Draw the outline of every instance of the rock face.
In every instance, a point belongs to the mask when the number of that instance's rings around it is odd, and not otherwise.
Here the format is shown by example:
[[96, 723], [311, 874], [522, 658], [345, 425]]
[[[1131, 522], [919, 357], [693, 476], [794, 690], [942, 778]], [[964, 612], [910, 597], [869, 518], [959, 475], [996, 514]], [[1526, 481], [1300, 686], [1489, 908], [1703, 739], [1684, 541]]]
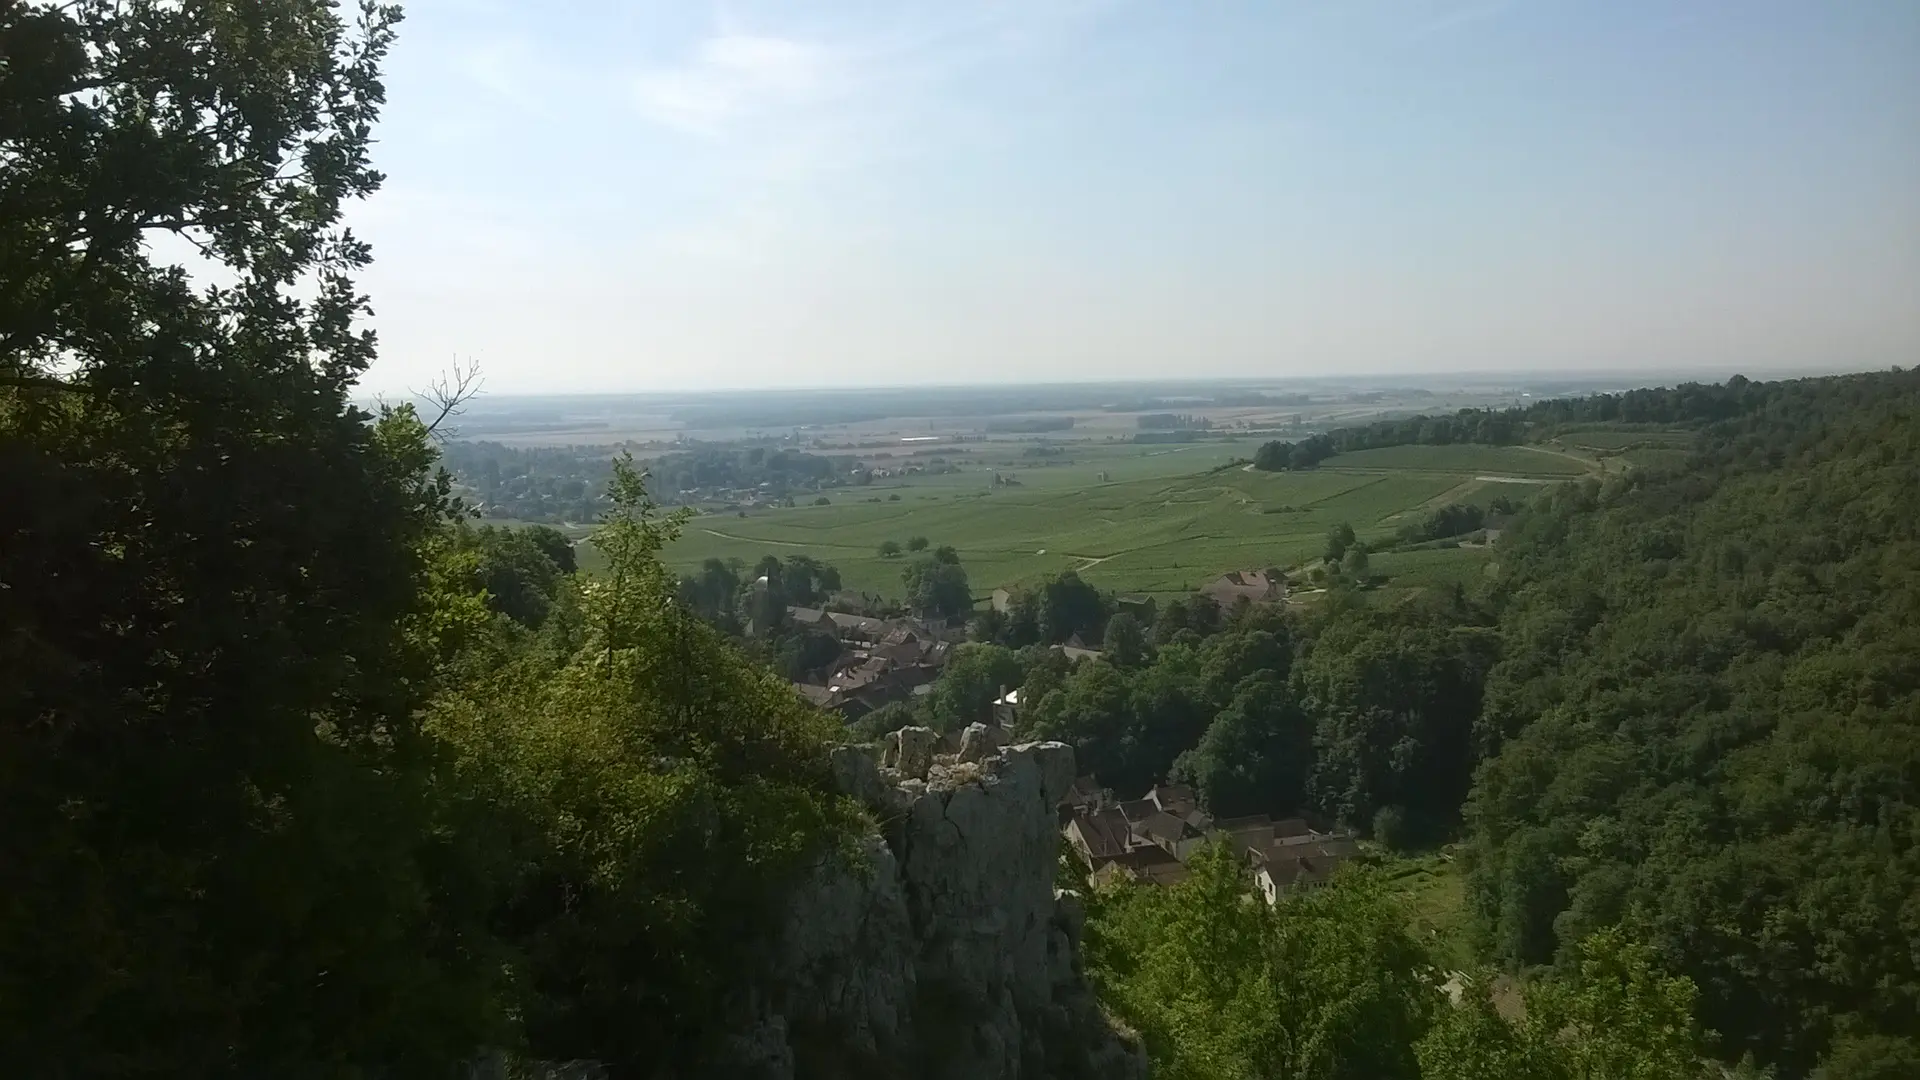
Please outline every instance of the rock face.
[[841, 748], [832, 762], [838, 783], [871, 808], [884, 827], [856, 853], [827, 860], [796, 893], [785, 921], [764, 1000], [755, 1000], [730, 1047], [724, 1075], [766, 1078], [966, 1078], [1018, 1080], [1145, 1077], [1145, 1058], [1103, 1017], [1082, 975], [1079, 956], [1081, 910], [1077, 896], [1053, 889], [1059, 841], [1055, 810], [1075, 775], [1071, 748], [1055, 742], [986, 749], [976, 761], [933, 761], [931, 730], [907, 728], [888, 738], [879, 763], [865, 747]]

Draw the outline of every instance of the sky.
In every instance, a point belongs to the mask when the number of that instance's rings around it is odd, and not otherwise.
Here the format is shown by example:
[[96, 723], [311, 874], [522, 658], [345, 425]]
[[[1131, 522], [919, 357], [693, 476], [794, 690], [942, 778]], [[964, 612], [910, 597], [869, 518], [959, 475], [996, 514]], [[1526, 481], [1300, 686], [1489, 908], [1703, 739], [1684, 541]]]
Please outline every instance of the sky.
[[1272, 0], [944, 0], [940, 2], [618, 0], [412, 0], [386, 72], [388, 99], [374, 153], [386, 187], [349, 217], [378, 260], [365, 277], [383, 354], [364, 384], [382, 392], [421, 386], [456, 358], [481, 365], [489, 391], [517, 393], [1446, 372], [1850, 368], [1920, 363], [1920, 4], [1907, 0]]

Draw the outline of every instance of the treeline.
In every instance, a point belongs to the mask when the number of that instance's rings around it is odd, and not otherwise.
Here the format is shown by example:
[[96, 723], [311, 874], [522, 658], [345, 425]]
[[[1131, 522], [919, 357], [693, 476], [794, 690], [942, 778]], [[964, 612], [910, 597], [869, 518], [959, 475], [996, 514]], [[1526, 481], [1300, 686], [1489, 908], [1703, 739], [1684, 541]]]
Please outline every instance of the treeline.
[[1144, 430], [1205, 430], [1211, 428], [1212, 424], [1207, 418], [1188, 414], [1162, 413], [1152, 413], [1142, 415], [1136, 418], [1138, 427]]
[[1844, 1036], [1920, 1031], [1920, 925], [1913, 921], [1920, 890], [1920, 412], [1920, 372], [1755, 385], [1692, 399], [1717, 409], [1731, 398], [1747, 410], [1709, 426], [1702, 451], [1685, 472], [1558, 489], [1502, 539], [1502, 660], [1492, 675], [1478, 740], [1502, 748], [1485, 769], [1468, 810], [1475, 857], [1471, 895], [1496, 955], [1512, 963], [1565, 963], [1570, 944], [1597, 927], [1619, 924], [1701, 988], [1701, 1019], [1724, 1036], [1730, 1056], [1749, 1051], [1797, 1076]]
[[604, 493], [611, 478], [613, 447], [511, 447], [496, 442], [455, 440], [441, 446], [442, 461], [464, 492], [487, 516], [545, 523], [593, 522], [606, 507]]
[[1049, 416], [1045, 417], [1003, 417], [988, 419], [982, 424], [982, 431], [989, 433], [1040, 433], [1069, 430], [1076, 424], [1072, 416]]
[[1761, 411], [1791, 384], [1755, 383], [1736, 375], [1724, 384], [1687, 383], [1674, 388], [1638, 389], [1621, 393], [1542, 401], [1526, 406], [1501, 410], [1464, 409], [1451, 416], [1415, 416], [1338, 429], [1295, 442], [1279, 441], [1263, 444], [1255, 454], [1254, 465], [1265, 472], [1308, 469], [1338, 453], [1391, 446], [1472, 444], [1513, 446], [1529, 437], [1543, 437], [1559, 425], [1604, 422], [1703, 425]]
[[[1330, 609], [1273, 628], [1274, 645], [1232, 626], [1188, 653], [1164, 644], [1146, 666], [1080, 665], [1033, 704], [1038, 728], [1084, 744], [1093, 764], [1132, 784], [1162, 768], [1193, 783], [1222, 814], [1305, 805], [1364, 827], [1390, 845], [1464, 835], [1474, 932], [1496, 964], [1578, 981], [1596, 964], [1592, 941], [1622, 941], [1673, 986], [1713, 1056], [1794, 1077], [1905, 1076], [1920, 1062], [1920, 932], [1911, 921], [1920, 886], [1920, 638], [1920, 374], [1893, 373], [1743, 387], [1691, 399], [1714, 408], [1735, 399], [1744, 411], [1704, 426], [1700, 451], [1687, 468], [1556, 487], [1514, 517], [1500, 541], [1501, 576], [1484, 597], [1430, 597], [1386, 609], [1352, 610], [1337, 588]], [[1252, 646], [1271, 650], [1230, 706], [1199, 724], [1193, 687], [1218, 704], [1203, 675], [1214, 651]], [[1203, 951], [1167, 968], [1164, 977], [1192, 992], [1243, 960]], [[1142, 1004], [1135, 1023], [1166, 1026], [1172, 1044], [1195, 1033]], [[1661, 1076], [1721, 1075], [1677, 1060]], [[1550, 1070], [1448, 1075], [1564, 1075]], [[1489, 1025], [1480, 1034], [1498, 1042], [1514, 1034]], [[1423, 1057], [1416, 1038], [1401, 1064]]]
[[[1027, 730], [1074, 743], [1085, 767], [1125, 796], [1167, 777], [1191, 782], [1214, 814], [1316, 812], [1354, 824], [1392, 848], [1465, 836], [1473, 923], [1489, 958], [1578, 979], [1593, 935], [1616, 932], [1653, 966], [1691, 986], [1689, 1011], [1718, 1057], [1776, 1067], [1784, 1077], [1845, 1075], [1844, 1062], [1913, 1061], [1908, 1035], [1920, 1024], [1920, 935], [1908, 920], [1920, 885], [1915, 809], [1920, 781], [1920, 374], [1898, 373], [1748, 386], [1670, 400], [1700, 416], [1735, 400], [1744, 412], [1707, 423], [1690, 466], [1553, 488], [1504, 524], [1498, 583], [1483, 595], [1441, 591], [1383, 608], [1346, 587], [1365, 578], [1364, 550], [1344, 528], [1328, 536], [1332, 589], [1314, 609], [1222, 611], [1200, 596], [1163, 605], [1150, 624], [1066, 574], [977, 620], [978, 643], [945, 676], [920, 716], [943, 727], [981, 718], [998, 688], [1019, 685]], [[1477, 507], [1442, 507], [1406, 531], [1403, 542], [1457, 536], [1486, 524]], [[1103, 654], [1074, 664], [1046, 646], [1074, 636]]]
[[750, 489], [776, 497], [843, 485], [849, 468], [842, 459], [815, 455], [792, 449], [757, 446], [742, 449], [704, 446], [659, 456], [647, 463], [647, 485], [654, 498], [664, 503], [676, 502], [683, 492], [713, 492]]
[[[1220, 846], [1190, 859], [1191, 878], [1170, 887], [1098, 888], [1087, 899], [1087, 969], [1111, 1008], [1139, 1031], [1159, 1074], [1199, 1080], [1240, 1080], [1247, 1077], [1349, 1077], [1370, 1080], [1762, 1080], [1758, 1069], [1725, 1070], [1705, 1058], [1709, 1045], [1692, 1012], [1697, 990], [1689, 981], [1660, 971], [1650, 951], [1616, 932], [1602, 931], [1580, 941], [1575, 964], [1495, 997], [1496, 983], [1484, 973], [1455, 976], [1457, 999], [1439, 987], [1445, 968], [1408, 926], [1407, 913], [1374, 874], [1346, 872], [1327, 887], [1286, 893], [1273, 907], [1247, 897], [1249, 885], [1236, 852]], [[1820, 1080], [1891, 1080], [1917, 1060], [1869, 1040], [1849, 1047], [1863, 1068], [1824, 1074]]]

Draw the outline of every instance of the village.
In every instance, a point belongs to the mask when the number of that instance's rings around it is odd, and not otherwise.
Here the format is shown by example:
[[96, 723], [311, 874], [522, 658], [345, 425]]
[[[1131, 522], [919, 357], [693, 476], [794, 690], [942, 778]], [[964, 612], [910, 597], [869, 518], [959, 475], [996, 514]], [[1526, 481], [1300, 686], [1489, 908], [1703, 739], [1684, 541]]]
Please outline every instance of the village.
[[[1096, 882], [1124, 879], [1155, 885], [1177, 884], [1188, 876], [1188, 860], [1207, 847], [1224, 842], [1248, 864], [1252, 878], [1270, 904], [1290, 891], [1321, 886], [1359, 850], [1356, 833], [1304, 815], [1278, 819], [1265, 814], [1217, 819], [1206, 812], [1188, 785], [1160, 782], [1138, 798], [1120, 799], [1091, 775], [1078, 778], [1059, 807], [1061, 833]], [[955, 646], [966, 639], [962, 629], [915, 618], [883, 618], [794, 605], [786, 610], [790, 626], [831, 634], [845, 650], [818, 682], [794, 682], [795, 690], [808, 701], [853, 722], [885, 706], [928, 695]], [[1019, 738], [1026, 704], [1018, 687], [1001, 687], [987, 716], [963, 730], [942, 735], [929, 728], [909, 728], [886, 736], [892, 757], [924, 758], [923, 768], [945, 768], [973, 761]], [[1278, 571], [1240, 570], [1223, 575], [1198, 591], [1223, 607], [1283, 602], [1287, 595], [1285, 579]], [[1104, 653], [1076, 637], [1050, 647], [1073, 663], [1099, 660]], [[993, 610], [1006, 611], [1016, 594], [1002, 587], [986, 598]], [[1118, 607], [1151, 617], [1152, 600], [1122, 597]]]

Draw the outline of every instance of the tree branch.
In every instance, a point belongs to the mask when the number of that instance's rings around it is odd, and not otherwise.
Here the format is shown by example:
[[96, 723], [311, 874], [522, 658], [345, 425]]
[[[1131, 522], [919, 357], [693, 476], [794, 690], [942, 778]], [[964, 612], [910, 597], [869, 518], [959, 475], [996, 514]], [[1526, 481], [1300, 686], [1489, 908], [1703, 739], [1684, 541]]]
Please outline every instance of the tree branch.
[[447, 374], [440, 375], [425, 391], [415, 391], [413, 395], [426, 405], [425, 411], [433, 413], [433, 419], [426, 425], [428, 433], [444, 440], [454, 437], [454, 429], [439, 430], [445, 421], [464, 412], [464, 404], [482, 392], [483, 381], [478, 363], [470, 360], [464, 366], [456, 356]]

